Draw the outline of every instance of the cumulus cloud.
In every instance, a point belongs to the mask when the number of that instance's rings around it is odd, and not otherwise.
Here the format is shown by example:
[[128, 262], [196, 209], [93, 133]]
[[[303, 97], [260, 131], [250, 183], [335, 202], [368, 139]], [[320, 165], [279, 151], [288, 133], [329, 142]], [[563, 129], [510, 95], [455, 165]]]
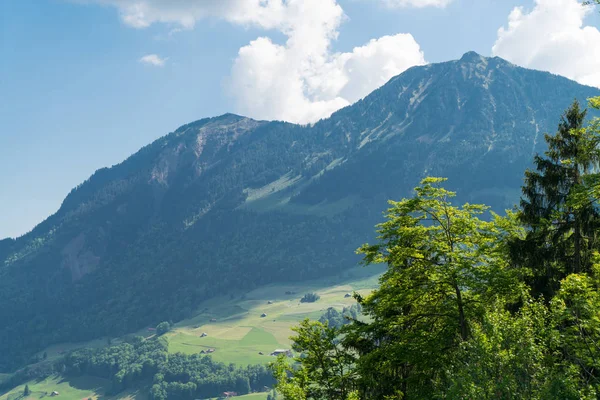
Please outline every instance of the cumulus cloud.
[[412, 66], [425, 64], [424, 56], [418, 44], [410, 34], [400, 34], [372, 40], [366, 45], [354, 48], [352, 52], [332, 54], [327, 53], [327, 49], [302, 54], [297, 49], [292, 36], [285, 45], [276, 45], [267, 38], [259, 38], [241, 49], [232, 70], [231, 90], [236, 94], [240, 111], [246, 114], [266, 119], [279, 119], [303, 123], [313, 122], [329, 116], [333, 112], [358, 100], [386, 82], [392, 77]]
[[149, 55], [145, 55], [139, 59], [139, 62], [145, 64], [159, 67], [163, 67], [165, 64], [167, 59], [166, 58], [162, 58], [156, 54], [147, 54]]
[[414, 7], [418, 8], [429, 7], [439, 7], [443, 8], [450, 4], [454, 0], [382, 0], [387, 6], [392, 7]]
[[588, 7], [584, 7], [576, 0], [535, 0], [535, 7], [528, 12], [522, 7], [514, 8], [508, 18], [508, 26], [499, 28], [497, 39], [492, 49], [493, 54], [501, 57], [521, 66], [544, 70], [570, 78], [584, 84], [600, 87], [600, 32], [597, 28], [584, 25], [585, 16], [593, 10]]
[[[156, 22], [172, 24], [181, 29], [191, 29], [199, 19], [211, 17], [223, 19], [235, 24], [256, 26], [268, 30], [276, 30], [284, 34], [287, 39], [283, 44], [274, 43], [268, 36], [259, 37], [240, 49], [232, 67], [228, 88], [236, 100], [237, 112], [256, 118], [267, 119], [277, 119], [303, 123], [314, 122], [359, 99], [411, 66], [425, 64], [424, 54], [411, 34], [401, 34], [374, 39], [364, 45], [345, 53], [334, 53], [331, 48], [332, 42], [337, 39], [340, 26], [346, 18], [342, 9], [336, 0], [169, 0], [87, 0], [117, 7], [123, 22], [136, 28], [144, 28]], [[401, 5], [417, 7], [448, 4], [450, 0], [379, 0]]]

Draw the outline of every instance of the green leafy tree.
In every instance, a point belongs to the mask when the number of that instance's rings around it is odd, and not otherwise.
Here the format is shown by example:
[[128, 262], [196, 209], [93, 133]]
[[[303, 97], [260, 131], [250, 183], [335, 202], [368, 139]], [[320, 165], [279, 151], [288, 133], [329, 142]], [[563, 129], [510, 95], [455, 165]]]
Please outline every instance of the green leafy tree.
[[308, 384], [308, 378], [302, 369], [298, 370], [292, 369], [287, 360], [284, 356], [279, 356], [276, 361], [270, 364], [270, 367], [276, 380], [275, 388], [276, 392], [281, 394], [284, 400], [308, 400], [306, 387]]
[[28, 385], [26, 384], [23, 391], [23, 396], [28, 397], [26, 396], [30, 396], [31, 392], [31, 391]]
[[348, 400], [354, 390], [356, 377], [353, 366], [356, 361], [353, 352], [343, 348], [339, 342], [340, 330], [317, 321], [311, 321], [307, 319], [292, 329], [297, 334], [292, 337], [294, 350], [301, 355], [294, 359], [300, 365], [296, 368], [290, 367], [285, 358], [281, 357], [272, 366], [275, 375], [278, 379], [277, 389], [286, 400], [317, 399]]
[[560, 355], [556, 361], [555, 366], [557, 376], [570, 376], [569, 385], [561, 385], [563, 391], [573, 386], [579, 390], [572, 394], [571, 398], [584, 395], [597, 397], [600, 393], [600, 264], [594, 263], [591, 273], [571, 274], [564, 279], [557, 294], [552, 300], [551, 304], [556, 332], [555, 336], [560, 339], [556, 344], [555, 354]]
[[441, 187], [442, 178], [427, 178], [415, 189], [416, 195], [412, 198], [390, 203], [386, 221], [378, 226], [379, 242], [373, 245], [365, 245], [359, 249], [366, 264], [386, 263], [389, 267], [380, 280], [380, 288], [365, 298], [357, 297], [366, 321], [355, 320], [341, 329], [306, 320], [295, 329], [294, 349], [302, 355], [296, 359], [299, 366], [293, 369], [281, 360], [274, 366], [279, 391], [287, 399], [409, 398], [427, 399], [446, 394], [453, 383], [452, 367], [464, 359], [464, 344], [471, 341], [484, 322], [489, 307], [514, 302], [526, 291], [519, 281], [519, 272], [507, 267], [508, 237], [524, 235], [512, 214], [505, 218], [492, 214], [489, 221], [480, 218], [487, 210], [486, 206], [466, 204], [461, 207], [452, 206], [451, 201], [455, 194]]
[[598, 149], [600, 134], [596, 129], [589, 129], [584, 126], [587, 110], [581, 110], [576, 100], [563, 116], [555, 135], [544, 135], [549, 146], [544, 156], [536, 155], [534, 161], [536, 170], [526, 170], [519, 219], [528, 229], [526, 238], [514, 241], [512, 255], [516, 264], [532, 269], [531, 286], [535, 294], [544, 294], [548, 300], [556, 291], [560, 281], [569, 274], [589, 271], [592, 263], [591, 256], [599, 244], [597, 232], [600, 227], [600, 215], [594, 203], [580, 197], [587, 192], [586, 183], [600, 164], [600, 153]]
[[166, 333], [170, 330], [171, 326], [169, 323], [170, 322], [163, 321], [156, 326], [156, 329], [157, 335], [162, 335]]
[[561, 398], [562, 397], [541, 396], [544, 383], [551, 381], [551, 375], [546, 367], [546, 361], [549, 356], [547, 349], [551, 333], [547, 323], [548, 310], [544, 302], [527, 300], [519, 311], [512, 313], [506, 310], [501, 301], [489, 307], [482, 321], [474, 321], [471, 327], [471, 339], [462, 343], [454, 361], [446, 366], [447, 373], [444, 381], [440, 382], [439, 391], [444, 393], [450, 399], [509, 399], [513, 398], [530, 399]]
[[362, 246], [358, 251], [365, 256], [364, 263], [386, 263], [389, 267], [380, 280], [380, 288], [364, 299], [359, 299], [364, 313], [373, 321], [368, 324], [353, 324], [344, 341], [347, 346], [356, 350], [360, 355], [357, 366], [361, 380], [363, 395], [369, 398], [381, 398], [385, 396], [404, 396], [408, 398], [430, 398], [436, 389], [431, 382], [442, 379], [446, 365], [452, 362], [460, 345], [471, 337], [473, 322], [482, 320], [486, 304], [492, 303], [500, 296], [515, 296], [520, 292], [515, 273], [507, 268], [505, 239], [509, 236], [521, 234], [513, 218], [501, 218], [493, 213], [491, 222], [479, 218], [488, 208], [481, 205], [466, 204], [457, 208], [450, 203], [455, 194], [440, 187], [445, 178], [426, 178], [416, 190], [415, 197], [397, 202], [391, 201], [386, 222], [379, 225], [379, 244]]

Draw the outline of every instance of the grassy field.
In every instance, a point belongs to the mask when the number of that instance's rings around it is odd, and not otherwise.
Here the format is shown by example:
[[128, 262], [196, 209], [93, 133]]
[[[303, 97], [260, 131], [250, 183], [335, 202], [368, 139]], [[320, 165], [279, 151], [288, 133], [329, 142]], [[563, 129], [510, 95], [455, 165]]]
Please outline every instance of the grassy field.
[[[317, 319], [330, 307], [341, 309], [355, 303], [354, 299], [345, 297], [346, 293], [368, 293], [378, 286], [378, 278], [383, 268], [353, 268], [340, 275], [302, 283], [268, 285], [249, 292], [241, 292], [234, 296], [226, 296], [209, 300], [200, 305], [194, 317], [180, 322], [166, 335], [171, 353], [179, 352], [192, 354], [211, 349], [216, 349], [211, 355], [217, 361], [242, 365], [268, 363], [274, 359], [268, 355], [276, 349], [289, 349], [291, 344], [289, 338], [293, 333], [290, 328], [305, 318]], [[68, 380], [55, 376], [41, 381], [31, 381], [27, 383], [32, 393], [26, 399], [22, 394], [25, 385], [21, 385], [0, 396], [0, 400], [21, 400], [49, 398], [53, 391], [60, 392], [60, 400], [84, 400], [90, 398], [96, 400], [130, 399], [143, 400], [147, 399], [146, 393], [126, 392], [114, 397], [106, 396], [106, 390], [111, 386], [108, 380], [90, 377], [82, 377]], [[45, 350], [49, 362], [76, 348], [102, 347], [108, 345], [105, 338], [85, 343], [68, 343], [53, 346]], [[300, 303], [300, 298], [307, 292], [315, 292], [322, 297], [315, 303]], [[257, 393], [238, 397], [249, 400], [266, 400], [268, 393]], [[112, 338], [112, 344], [119, 343], [123, 338]], [[145, 336], [149, 333], [144, 329], [137, 333]], [[0, 375], [0, 381], [7, 376]], [[205, 332], [207, 337], [199, 337]]]
[[[59, 376], [54, 376], [40, 381], [31, 381], [27, 383], [31, 392], [28, 397], [23, 396], [25, 384], [19, 386], [7, 393], [0, 395], [0, 400], [33, 400], [41, 399], [82, 400], [90, 399], [98, 400], [147, 400], [148, 398], [145, 393], [134, 391], [125, 391], [116, 396], [105, 396], [106, 391], [110, 386], [110, 381], [104, 379], [93, 377], [79, 377], [67, 380]], [[52, 391], [57, 391], [59, 396], [51, 396]]]
[[236, 397], [236, 399], [253, 400], [266, 400], [268, 395], [267, 393], [252, 393], [254, 394], [250, 394], [242, 396]]
[[[266, 363], [274, 359], [268, 355], [276, 349], [288, 349], [291, 344], [289, 338], [293, 333], [290, 328], [305, 318], [318, 319], [329, 306], [341, 309], [355, 303], [354, 298], [345, 298], [346, 293], [358, 292], [364, 295], [377, 287], [380, 270], [355, 268], [340, 276], [315, 281], [284, 285], [269, 285], [232, 298], [228, 297], [216, 298], [201, 304], [195, 317], [178, 323], [167, 336], [170, 353], [180, 352], [191, 354], [213, 349], [212, 358], [218, 361], [240, 365]], [[300, 303], [300, 298], [307, 292], [315, 292], [321, 296], [320, 300], [314, 303]], [[264, 313], [267, 317], [260, 317]], [[207, 336], [201, 337], [204, 332]]]
[[27, 399], [35, 399], [50, 398], [53, 391], [59, 392], [61, 399], [74, 400], [85, 399], [89, 398], [96, 399], [103, 398], [105, 387], [111, 383], [105, 379], [85, 377], [72, 380], [68, 382], [57, 376], [40, 381], [32, 381], [27, 383], [32, 393], [27, 397], [22, 396], [25, 385], [18, 386], [10, 392], [0, 396], [0, 400]]

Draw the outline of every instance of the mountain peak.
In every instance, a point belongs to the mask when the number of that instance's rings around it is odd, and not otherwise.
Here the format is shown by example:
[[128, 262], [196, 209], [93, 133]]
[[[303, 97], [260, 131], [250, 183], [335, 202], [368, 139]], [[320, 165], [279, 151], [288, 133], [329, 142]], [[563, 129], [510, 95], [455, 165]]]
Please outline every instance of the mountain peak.
[[486, 58], [474, 51], [469, 51], [462, 56], [460, 60], [462, 62], [472, 63], [473, 62], [479, 62], [484, 59]]

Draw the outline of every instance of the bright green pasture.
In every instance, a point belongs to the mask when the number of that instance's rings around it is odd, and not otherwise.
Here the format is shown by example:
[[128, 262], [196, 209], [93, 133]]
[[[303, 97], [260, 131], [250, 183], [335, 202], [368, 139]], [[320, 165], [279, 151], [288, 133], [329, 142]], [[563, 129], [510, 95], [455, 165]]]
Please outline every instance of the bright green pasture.
[[[293, 333], [290, 328], [306, 318], [317, 319], [330, 307], [341, 309], [356, 303], [353, 297], [345, 298], [346, 294], [356, 291], [364, 295], [376, 288], [381, 268], [354, 268], [339, 276], [295, 284], [278, 284], [265, 286], [233, 297], [225, 296], [207, 301], [201, 304], [195, 317], [178, 323], [167, 336], [171, 353], [179, 352], [192, 354], [214, 348], [213, 360], [242, 365], [268, 363], [274, 359], [268, 355], [278, 348], [288, 349], [291, 345], [289, 338]], [[316, 292], [322, 297], [316, 303], [300, 303], [300, 299], [306, 292]], [[201, 337], [204, 332], [207, 336]]]

